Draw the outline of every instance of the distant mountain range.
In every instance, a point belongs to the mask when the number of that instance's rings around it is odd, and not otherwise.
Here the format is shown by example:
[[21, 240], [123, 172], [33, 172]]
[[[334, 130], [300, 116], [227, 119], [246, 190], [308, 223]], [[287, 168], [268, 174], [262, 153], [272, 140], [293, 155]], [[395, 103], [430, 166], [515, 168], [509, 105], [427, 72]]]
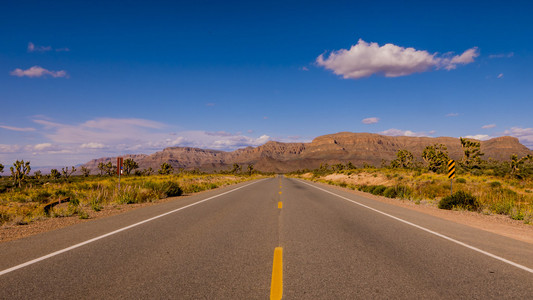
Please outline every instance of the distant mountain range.
[[[132, 155], [124, 155], [123, 158], [133, 158], [139, 165], [141, 170], [150, 167], [156, 171], [164, 161], [171, 164], [175, 170], [182, 168], [187, 170], [198, 169], [203, 171], [224, 170], [230, 169], [234, 163], [244, 165], [243, 170], [249, 164], [253, 164], [255, 169], [267, 172], [277, 172], [281, 173], [304, 169], [314, 169], [325, 163], [332, 164], [352, 162], [355, 166], [361, 166], [365, 163], [376, 166], [380, 165], [383, 159], [388, 162], [396, 158], [397, 150], [406, 149], [413, 153], [417, 160], [421, 160], [421, 154], [426, 146], [438, 143], [447, 146], [449, 155], [452, 159], [461, 160], [463, 153], [459, 138], [443, 137], [433, 138], [427, 137], [385, 136], [377, 134], [342, 132], [317, 137], [311, 143], [284, 143], [271, 141], [261, 146], [243, 148], [231, 152], [185, 147], [171, 147], [149, 155], [142, 154]], [[517, 138], [506, 136], [491, 139], [486, 141], [481, 141], [481, 151], [485, 153], [483, 160], [492, 159], [500, 161], [509, 160], [512, 154], [524, 156], [533, 152], [519, 142]], [[90, 168], [92, 173], [98, 173], [97, 165], [101, 162], [106, 163], [110, 161], [116, 164], [116, 157], [106, 157], [89, 161], [84, 166]]]

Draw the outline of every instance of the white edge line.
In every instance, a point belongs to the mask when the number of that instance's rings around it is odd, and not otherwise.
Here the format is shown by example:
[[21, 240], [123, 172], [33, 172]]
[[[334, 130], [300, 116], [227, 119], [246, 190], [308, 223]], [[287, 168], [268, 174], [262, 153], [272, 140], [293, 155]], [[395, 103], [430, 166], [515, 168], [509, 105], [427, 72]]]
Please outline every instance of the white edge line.
[[124, 231], [143, 224], [165, 216], [179, 211], [199, 204], [213, 199], [238, 190], [259, 182], [266, 179], [262, 179], [231, 190], [202, 200], [182, 207], [142, 221], [133, 224], [116, 230], [100, 236], [91, 239], [57, 251], [10, 268], [0, 271], [0, 276], [39, 262], [58, 255], [69, 251], [93, 242]]
[[332, 192], [321, 188], [301, 180], [297, 180], [304, 184], [308, 185], [315, 188], [336, 196], [340, 198], [353, 203], [359, 205], [368, 209], [386, 216], [414, 227], [424, 231], [460, 245], [483, 254], [490, 257], [526, 271], [533, 274], [533, 269], [527, 267], [488, 252], [467, 244], [449, 237], [421, 226], [402, 219], [381, 211], [358, 202]]

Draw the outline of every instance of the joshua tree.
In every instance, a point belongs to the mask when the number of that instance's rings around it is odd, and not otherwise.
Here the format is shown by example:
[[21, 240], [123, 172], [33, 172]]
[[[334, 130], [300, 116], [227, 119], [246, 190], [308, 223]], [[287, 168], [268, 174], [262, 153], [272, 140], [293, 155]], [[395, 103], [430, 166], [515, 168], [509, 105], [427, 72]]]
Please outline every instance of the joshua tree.
[[19, 187], [21, 187], [22, 182], [24, 182], [29, 174], [31, 170], [30, 163], [29, 161], [25, 162], [24, 161], [24, 160], [19, 161], [17, 160], [10, 169], [11, 171], [11, 175], [13, 179], [15, 184]]
[[353, 164], [352, 162], [349, 162], [347, 163], [345, 168], [348, 170], [352, 170], [357, 168], [353, 165]]
[[116, 170], [116, 167], [111, 163], [113, 162], [109, 162], [104, 165], [106, 174], [109, 176], [112, 176], [113, 175], [115, 170]]
[[520, 170], [520, 167], [528, 160], [533, 160], [533, 156], [529, 155], [527, 155], [519, 159], [517, 155], [513, 154], [512, 156], [511, 154], [511, 160], [510, 164], [511, 168], [511, 174], [516, 175], [517, 175]]
[[343, 164], [339, 163], [340, 164], [336, 164], [332, 166], [333, 171], [340, 171], [344, 170], [345, 166]]
[[56, 169], [51, 169], [50, 177], [54, 179], [59, 179], [61, 177], [61, 173]]
[[253, 164], [249, 164], [247, 168], [248, 170], [249, 175], [251, 176], [254, 170], [254, 166]]
[[103, 176], [103, 175], [105, 172], [105, 164], [101, 162], [99, 162], [97, 167], [99, 171], [99, 175], [102, 176]]
[[73, 165], [69, 171], [69, 168], [68, 167], [64, 168], [62, 168], [62, 173], [66, 181], [67, 180], [68, 182], [68, 178], [76, 171], [76, 169]]
[[147, 175], [148, 176], [154, 173], [154, 169], [153, 171], [152, 167], [150, 167], [148, 168], [143, 170], [143, 175]]
[[39, 170], [38, 170], [34, 172], [34, 178], [36, 179], [40, 179], [42, 176], [42, 172]]
[[464, 155], [462, 160], [462, 164], [465, 168], [469, 169], [480, 164], [482, 162], [481, 157], [485, 154], [480, 151], [480, 142], [476, 142], [465, 139], [461, 137], [460, 140], [462, 148], [464, 152]]
[[173, 167], [169, 164], [165, 162], [166, 163], [161, 164], [160, 168], [158, 172], [159, 174], [164, 175], [168, 175], [172, 173], [173, 171]]
[[429, 171], [437, 172], [444, 167], [449, 159], [446, 146], [442, 144], [435, 144], [426, 147], [423, 152], [422, 155], [423, 160], [427, 162]]
[[84, 166], [81, 167], [81, 172], [84, 177], [88, 177], [90, 174], [91, 169], [90, 171], [90, 169]]
[[4, 167], [4, 165], [0, 164], [0, 173], [3, 173]]
[[413, 162], [414, 158], [413, 154], [407, 150], [401, 150], [397, 151], [397, 158], [392, 161], [391, 163], [391, 167], [396, 168], [410, 168], [413, 166]]
[[129, 176], [131, 172], [139, 167], [138, 163], [133, 160], [134, 159], [129, 158], [125, 160], [124, 159], [123, 165], [125, 174]]
[[234, 162], [232, 170], [230, 172], [234, 174], [240, 173], [242, 170], [242, 168], [239, 164], [235, 163]]

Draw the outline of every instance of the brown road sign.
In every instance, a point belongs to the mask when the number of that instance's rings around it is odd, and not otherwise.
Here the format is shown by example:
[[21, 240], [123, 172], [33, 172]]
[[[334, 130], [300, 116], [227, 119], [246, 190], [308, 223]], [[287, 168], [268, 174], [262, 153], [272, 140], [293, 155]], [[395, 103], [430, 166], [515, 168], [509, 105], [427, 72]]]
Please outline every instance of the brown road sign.
[[455, 161], [453, 160], [449, 160], [448, 165], [448, 178], [452, 179], [455, 178]]

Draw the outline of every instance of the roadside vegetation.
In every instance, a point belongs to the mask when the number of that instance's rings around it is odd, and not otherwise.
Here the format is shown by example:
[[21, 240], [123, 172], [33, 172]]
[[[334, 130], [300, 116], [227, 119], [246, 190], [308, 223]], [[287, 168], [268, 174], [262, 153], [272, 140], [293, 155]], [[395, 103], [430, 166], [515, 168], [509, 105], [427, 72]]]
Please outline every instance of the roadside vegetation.
[[314, 170], [302, 170], [289, 174], [292, 176], [366, 192], [376, 195], [412, 201], [418, 204], [422, 203], [444, 209], [477, 211], [486, 214], [499, 214], [506, 215], [515, 220], [522, 220], [528, 224], [533, 224], [533, 157], [529, 155], [524, 157], [512, 155], [509, 161], [503, 162], [488, 160], [483, 160], [483, 154], [480, 150], [479, 142], [461, 139], [464, 153], [463, 157], [456, 165], [456, 177], [453, 181], [453, 194], [451, 194], [452, 183], [447, 174], [447, 163], [449, 159], [446, 147], [438, 144], [427, 146], [418, 160], [408, 150], [401, 150], [397, 152], [397, 158], [390, 162], [383, 162], [379, 168], [366, 164], [361, 168], [356, 167], [351, 163], [330, 165], [324, 164]]
[[[0, 178], [0, 224], [23, 225], [38, 220], [62, 217], [77, 216], [81, 219], [90, 218], [91, 213], [103, 210], [116, 208], [124, 205], [151, 202], [155, 202], [161, 199], [199, 192], [267, 176], [256, 172], [250, 164], [244, 173], [241, 166], [237, 165], [230, 170], [214, 174], [208, 174], [197, 171], [189, 171], [179, 170], [175, 172], [169, 164], [163, 163], [158, 171], [148, 170], [138, 171], [138, 164], [128, 158], [125, 162], [125, 171], [120, 181], [120, 188], [115, 166], [110, 163], [99, 166], [98, 175], [90, 175], [90, 170], [82, 166], [80, 175], [72, 175], [76, 171], [76, 167], [64, 168], [60, 171], [53, 168], [50, 174], [44, 175], [38, 171], [30, 176], [31, 167], [29, 162], [16, 161], [10, 169], [11, 175]], [[5, 168], [0, 164], [0, 176]]]

